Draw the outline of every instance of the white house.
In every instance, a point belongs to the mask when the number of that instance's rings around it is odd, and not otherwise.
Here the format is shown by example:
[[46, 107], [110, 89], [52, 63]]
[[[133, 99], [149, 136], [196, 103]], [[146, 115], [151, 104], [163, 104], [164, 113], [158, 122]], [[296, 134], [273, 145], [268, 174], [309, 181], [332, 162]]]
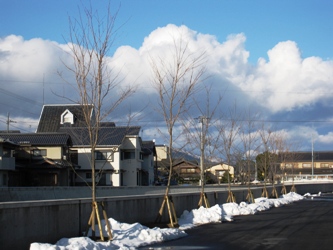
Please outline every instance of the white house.
[[[154, 151], [150, 150], [150, 156], [145, 154], [149, 151], [144, 151], [141, 138], [139, 134], [141, 128], [138, 126], [124, 126], [118, 127], [113, 123], [101, 123], [99, 130], [99, 139], [95, 151], [95, 165], [96, 179], [99, 185], [126, 186], [133, 186], [148, 185], [154, 182], [154, 164], [151, 160], [154, 156]], [[85, 125], [82, 107], [81, 105], [44, 105], [37, 130], [37, 133], [48, 132], [58, 132], [70, 134], [73, 144], [70, 150], [70, 157], [72, 162], [79, 167], [75, 169], [76, 175], [76, 185], [84, 185], [91, 183], [91, 149], [88, 130]], [[94, 110], [92, 105], [87, 107], [91, 109], [91, 119], [94, 119]]]

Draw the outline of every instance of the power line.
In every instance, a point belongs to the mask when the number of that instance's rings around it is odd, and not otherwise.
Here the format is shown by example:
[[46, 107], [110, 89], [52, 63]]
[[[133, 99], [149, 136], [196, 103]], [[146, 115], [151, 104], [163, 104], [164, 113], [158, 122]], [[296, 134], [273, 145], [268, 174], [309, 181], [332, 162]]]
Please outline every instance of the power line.
[[2, 92], [7, 95], [14, 97], [18, 99], [29, 103], [34, 104], [42, 105], [43, 104], [35, 100], [30, 99], [14, 93], [10, 91], [6, 90], [2, 88], [0, 88], [0, 92]]

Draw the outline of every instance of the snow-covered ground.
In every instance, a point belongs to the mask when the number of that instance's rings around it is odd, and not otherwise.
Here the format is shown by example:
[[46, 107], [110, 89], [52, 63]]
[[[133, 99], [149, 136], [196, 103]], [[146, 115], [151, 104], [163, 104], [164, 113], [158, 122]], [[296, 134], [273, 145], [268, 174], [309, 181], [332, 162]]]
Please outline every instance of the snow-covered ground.
[[[112, 230], [113, 240], [106, 242], [96, 242], [87, 237], [64, 238], [59, 240], [55, 245], [44, 243], [32, 243], [29, 250], [94, 250], [135, 249], [138, 247], [151, 244], [179, 238], [187, 235], [184, 230], [189, 229], [202, 224], [213, 223], [224, 221], [232, 221], [234, 216], [255, 214], [261, 211], [267, 210], [273, 207], [277, 207], [303, 199], [310, 194], [302, 196], [296, 193], [291, 192], [277, 199], [259, 198], [255, 199], [255, 203], [249, 204], [245, 202], [238, 203], [227, 203], [220, 205], [216, 205], [209, 208], [200, 207], [191, 211], [184, 211], [178, 221], [180, 228], [162, 228], [149, 228], [137, 223], [131, 224], [121, 223], [111, 218], [109, 220]], [[104, 220], [103, 227], [105, 231], [103, 234], [107, 237]]]

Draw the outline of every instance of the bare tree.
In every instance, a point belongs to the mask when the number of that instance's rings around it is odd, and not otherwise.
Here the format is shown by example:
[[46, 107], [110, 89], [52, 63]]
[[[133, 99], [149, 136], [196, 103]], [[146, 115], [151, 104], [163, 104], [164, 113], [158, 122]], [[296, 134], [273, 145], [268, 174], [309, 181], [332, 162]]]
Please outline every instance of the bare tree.
[[282, 131], [275, 131], [270, 138], [270, 148], [269, 146], [270, 152], [270, 173], [272, 181], [272, 190], [271, 197], [276, 198], [278, 198], [278, 194], [276, 189], [275, 184], [280, 178], [281, 180], [280, 164], [280, 160], [278, 156], [281, 154], [279, 153], [284, 151], [286, 147], [286, 141], [283, 135]]
[[216, 128], [218, 132], [219, 136], [221, 140], [220, 144], [219, 151], [226, 159], [228, 167], [227, 180], [228, 178], [228, 190], [229, 194], [228, 195], [227, 202], [236, 202], [235, 197], [231, 190], [230, 169], [231, 164], [233, 155], [237, 146], [236, 144], [238, 139], [241, 127], [240, 120], [241, 122], [240, 115], [241, 115], [238, 111], [236, 105], [232, 106], [234, 107], [228, 110], [228, 115], [224, 115], [224, 120], [222, 117], [221, 122], [216, 124]]
[[244, 119], [241, 130], [240, 135], [240, 139], [242, 143], [242, 149], [239, 151], [243, 153], [238, 155], [242, 156], [241, 163], [241, 167], [244, 163], [245, 167], [244, 173], [240, 174], [244, 175], [245, 172], [247, 177], [248, 190], [247, 199], [249, 203], [254, 203], [254, 199], [250, 184], [251, 184], [251, 169], [253, 165], [252, 163], [254, 162], [255, 174], [255, 180], [257, 180], [257, 164], [255, 161], [255, 159], [259, 145], [258, 140], [259, 142], [258, 125], [257, 127], [259, 114], [253, 111], [249, 108], [247, 112], [244, 115]]
[[267, 183], [268, 179], [268, 175], [270, 163], [270, 142], [272, 134], [272, 130], [269, 128], [266, 129], [264, 122], [262, 126], [262, 127], [259, 131], [260, 136], [263, 148], [263, 157], [259, 158], [258, 157], [256, 158], [261, 160], [257, 160], [258, 168], [262, 171], [263, 175], [264, 186], [262, 194], [262, 197], [264, 197], [268, 198]]
[[[210, 207], [209, 202], [204, 191], [205, 182], [205, 178], [206, 162], [211, 162], [212, 159], [216, 160], [217, 156], [218, 147], [217, 143], [218, 141], [218, 137], [215, 133], [213, 137], [210, 131], [211, 125], [217, 121], [213, 121], [217, 110], [223, 97], [219, 95], [213, 107], [211, 107], [211, 96], [210, 94], [212, 90], [211, 86], [205, 86], [205, 94], [206, 99], [204, 104], [195, 97], [194, 96], [194, 101], [196, 108], [200, 113], [199, 117], [195, 118], [191, 117], [191, 113], [187, 113], [185, 118], [183, 122], [184, 132], [187, 138], [187, 150], [190, 152], [195, 152], [200, 147], [200, 175], [201, 193], [198, 208], [204, 204], [206, 207]], [[198, 121], [202, 125], [198, 127]], [[199, 96], [202, 96], [201, 92]]]
[[299, 147], [299, 143], [298, 143], [294, 141], [289, 141], [288, 144], [280, 154], [281, 164], [281, 169], [283, 173], [284, 178], [283, 180], [283, 185], [284, 189], [282, 190], [286, 193], [287, 192], [284, 183], [286, 181], [291, 177], [292, 182], [292, 186], [290, 192], [296, 192], [296, 189], [294, 181], [295, 177], [295, 166], [299, 160], [300, 156], [297, 150]]
[[164, 205], [167, 203], [171, 227], [175, 227], [178, 223], [173, 206], [173, 203], [169, 196], [170, 185], [173, 165], [173, 159], [172, 154], [174, 139], [174, 129], [175, 125], [182, 115], [188, 110], [190, 98], [195, 92], [200, 81], [205, 71], [205, 53], [199, 53], [191, 52], [187, 41], [185, 41], [183, 36], [180, 33], [180, 37], [173, 36], [173, 45], [170, 52], [172, 56], [172, 61], [168, 62], [165, 58], [157, 57], [151, 57], [151, 65], [153, 73], [153, 83], [159, 96], [159, 108], [158, 110], [164, 118], [168, 133], [168, 144], [169, 172], [168, 181], [162, 205], [157, 217], [156, 221], [161, 220], [162, 214], [164, 209]]
[[96, 184], [95, 161], [95, 150], [98, 144], [100, 134], [101, 122], [105, 121], [112, 112], [135, 91], [131, 86], [121, 87], [121, 79], [119, 79], [119, 72], [116, 72], [108, 65], [109, 61], [108, 57], [116, 35], [115, 22], [118, 12], [112, 13], [110, 4], [102, 11], [106, 11], [101, 13], [93, 9], [91, 5], [88, 7], [83, 7], [77, 19], [69, 18], [69, 41], [68, 45], [73, 59], [73, 65], [65, 64], [68, 70], [75, 75], [75, 84], [70, 85], [76, 90], [78, 96], [77, 100], [72, 97], [64, 97], [70, 101], [81, 105], [83, 111], [85, 126], [89, 136], [90, 154], [90, 159], [92, 182], [91, 186], [92, 194], [92, 211], [89, 223], [91, 225], [93, 237], [95, 236], [95, 218], [97, 218], [101, 232], [100, 220], [98, 213], [98, 208], [96, 200]]

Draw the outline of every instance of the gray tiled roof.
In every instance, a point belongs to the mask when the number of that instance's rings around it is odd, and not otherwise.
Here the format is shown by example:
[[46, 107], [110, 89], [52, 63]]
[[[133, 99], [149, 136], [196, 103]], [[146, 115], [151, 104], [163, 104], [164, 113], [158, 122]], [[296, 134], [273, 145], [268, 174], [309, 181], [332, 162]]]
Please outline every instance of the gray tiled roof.
[[[77, 104], [67, 104], [65, 105], [44, 105], [41, 114], [39, 122], [37, 129], [37, 132], [58, 132], [58, 131], [63, 125], [60, 124], [60, 118], [62, 113], [68, 109], [75, 117], [75, 123], [70, 126], [75, 127], [81, 127], [85, 124], [84, 114], [82, 108], [82, 106]], [[88, 105], [88, 107], [92, 110], [93, 105]]]
[[157, 155], [156, 154], [155, 142], [153, 141], [142, 141], [142, 150], [145, 154], [149, 154], [153, 153], [153, 155]]
[[72, 141], [69, 135], [65, 133], [2, 133], [1, 132], [0, 137], [7, 139], [17, 144], [23, 145], [28, 144], [37, 146], [38, 145], [50, 145], [48, 146], [57, 145], [71, 145]]
[[[313, 154], [314, 161], [333, 161], [333, 151], [315, 151]], [[294, 157], [294, 161], [312, 161], [312, 152], [296, 152], [292, 153]]]
[[[141, 128], [138, 126], [132, 126], [128, 127], [101, 127], [99, 130], [99, 138], [98, 145], [99, 147], [104, 146], [119, 146], [122, 142], [126, 135], [133, 136], [138, 136]], [[73, 141], [73, 146], [84, 146], [88, 147], [90, 146], [88, 130], [84, 128], [63, 127], [58, 131], [66, 133], [70, 135]]]

